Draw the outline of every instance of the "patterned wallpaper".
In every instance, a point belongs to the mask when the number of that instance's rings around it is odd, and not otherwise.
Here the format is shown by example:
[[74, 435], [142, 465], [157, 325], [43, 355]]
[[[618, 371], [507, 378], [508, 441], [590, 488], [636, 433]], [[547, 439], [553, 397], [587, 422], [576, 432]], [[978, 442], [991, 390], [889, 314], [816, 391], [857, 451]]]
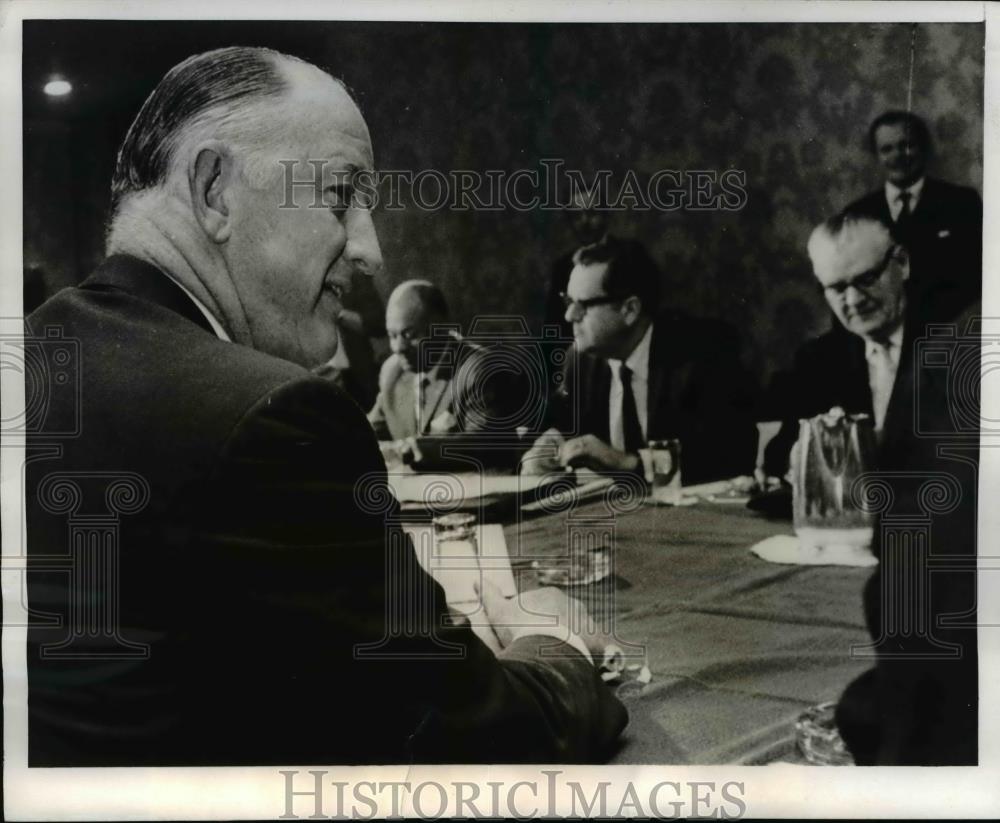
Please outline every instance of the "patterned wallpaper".
[[[540, 169], [540, 160], [557, 158], [588, 175], [607, 168], [619, 182], [630, 168], [642, 178], [662, 169], [745, 171], [747, 200], [741, 211], [629, 210], [611, 215], [612, 231], [644, 240], [663, 267], [667, 300], [694, 313], [717, 315], [736, 324], [744, 338], [747, 363], [762, 376], [787, 361], [798, 342], [824, 328], [828, 318], [805, 257], [804, 244], [813, 224], [880, 182], [864, 144], [867, 125], [880, 110], [906, 106], [911, 26], [904, 24], [503, 25], [465, 24], [298, 23], [225, 25], [196, 41], [198, 49], [237, 42], [273, 45], [326, 65], [352, 87], [370, 124], [379, 168], [421, 171]], [[423, 276], [443, 283], [457, 318], [465, 324], [481, 313], [517, 313], [538, 327], [550, 264], [574, 244], [567, 217], [558, 211], [425, 211], [411, 206], [399, 211], [380, 209], [376, 218], [387, 266], [377, 285], [384, 296], [401, 279]], [[114, 147], [142, 98], [74, 124], [70, 133], [60, 124], [26, 121], [25, 252], [49, 270], [54, 284], [80, 279], [101, 256], [101, 232]], [[976, 24], [920, 24], [916, 30], [912, 98], [914, 110], [926, 117], [939, 148], [931, 172], [981, 190], [984, 27]], [[74, 197], [51, 200], [51, 181], [69, 173]], [[121, 49], [118, 37], [101, 44], [87, 36], [94, 49]], [[165, 67], [149, 65], [152, 84]], [[150, 52], [149, 60], [171, 60], [175, 56]], [[86, 162], [66, 163], [69, 149]]]
[[[607, 167], [618, 182], [630, 168], [642, 179], [660, 169], [745, 170], [748, 200], [740, 212], [633, 210], [612, 215], [612, 231], [644, 240], [664, 269], [664, 286], [671, 302], [692, 312], [725, 317], [738, 326], [746, 342], [748, 363], [762, 375], [788, 359], [797, 342], [823, 329], [829, 318], [813, 280], [803, 247], [813, 224], [881, 182], [864, 143], [868, 122], [883, 109], [906, 106], [911, 32], [910, 25], [712, 25], [520, 26], [410, 27], [393, 32], [364, 58], [381, 54], [386, 83], [373, 90], [345, 63], [343, 73], [358, 93], [372, 129], [380, 168], [537, 169], [542, 158], [559, 158], [588, 174]], [[566, 216], [556, 212], [424, 212], [412, 209], [378, 215], [388, 269], [383, 288], [415, 275], [445, 282], [456, 313], [466, 322], [478, 312], [520, 312], [537, 325], [550, 262], [574, 244]], [[914, 42], [913, 109], [927, 118], [939, 148], [932, 173], [982, 190], [983, 27], [976, 25], [920, 25]], [[420, 54], [420, 70], [404, 84], [389, 79], [397, 58], [407, 62]]]

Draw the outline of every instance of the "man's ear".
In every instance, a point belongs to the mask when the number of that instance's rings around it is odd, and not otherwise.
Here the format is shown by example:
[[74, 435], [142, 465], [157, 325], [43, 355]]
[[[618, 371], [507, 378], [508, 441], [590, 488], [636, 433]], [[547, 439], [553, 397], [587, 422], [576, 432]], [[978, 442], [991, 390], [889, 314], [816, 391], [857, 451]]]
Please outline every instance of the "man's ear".
[[622, 301], [622, 307], [625, 318], [630, 324], [636, 322], [641, 315], [642, 311], [642, 300], [637, 296], [633, 295]]
[[207, 236], [217, 243], [225, 243], [231, 234], [231, 194], [229, 190], [235, 169], [232, 155], [228, 147], [220, 141], [208, 141], [197, 148], [189, 165], [188, 177], [191, 199], [195, 217]]

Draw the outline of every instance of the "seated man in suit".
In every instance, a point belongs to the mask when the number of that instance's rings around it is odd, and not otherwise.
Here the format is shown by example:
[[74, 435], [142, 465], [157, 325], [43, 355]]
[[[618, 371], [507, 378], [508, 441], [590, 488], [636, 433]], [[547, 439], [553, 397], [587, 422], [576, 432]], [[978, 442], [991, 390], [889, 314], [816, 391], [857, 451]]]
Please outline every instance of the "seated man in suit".
[[[26, 483], [29, 606], [35, 614], [57, 617], [31, 625], [27, 641], [29, 766], [151, 766], [301, 763], [389, 764], [403, 762], [579, 762], [605, 759], [627, 720], [624, 707], [603, 684], [588, 655], [578, 604], [552, 588], [531, 593], [524, 608], [487, 588], [482, 594], [496, 655], [467, 621], [451, 617], [441, 587], [424, 573], [401, 530], [376, 441], [364, 415], [340, 389], [309, 371], [332, 357], [338, 344], [336, 321], [353, 277], [374, 275], [382, 261], [371, 213], [354, 194], [355, 176], [375, 163], [367, 125], [344, 84], [305, 61], [262, 48], [229, 47], [190, 57], [172, 69], [147, 98], [123, 141], [115, 168], [107, 260], [79, 287], [64, 290], [29, 316], [30, 328], [79, 341], [81, 393], [53, 392], [45, 425], [80, 432], [53, 449], [44, 429], [31, 433]], [[107, 511], [114, 530], [94, 534], [95, 517]], [[298, 157], [293, 174], [282, 159]]]
[[437, 286], [425, 280], [408, 280], [396, 287], [390, 296], [386, 310], [386, 327], [391, 353], [382, 366], [379, 377], [379, 391], [368, 417], [380, 440], [402, 440], [431, 432], [443, 434], [461, 429], [461, 423], [456, 414], [455, 392], [452, 379], [455, 371], [453, 359], [446, 354], [454, 352], [455, 346], [445, 337], [445, 345], [425, 345], [431, 338], [432, 326], [449, 323], [449, 311], [443, 294]]
[[[876, 467], [894, 520], [878, 520], [874, 529], [873, 551], [881, 561], [865, 587], [863, 603], [877, 664], [848, 687], [838, 704], [837, 723], [858, 764], [907, 765], [972, 764], [976, 762], [977, 682], [975, 611], [976, 468], [978, 433], [955, 439], [949, 368], [948, 349], [961, 361], [960, 345], [978, 367], [977, 342], [964, 338], [968, 326], [964, 320], [948, 335], [929, 335], [926, 318], [911, 301], [907, 288], [911, 258], [884, 222], [864, 214], [842, 213], [815, 228], [807, 246], [817, 278], [839, 323], [834, 329], [800, 349], [784, 395], [788, 417], [772, 446], [772, 472], [787, 465], [789, 449], [797, 434], [796, 418], [824, 413], [834, 406], [873, 416], [879, 444]], [[937, 358], [918, 358], [920, 341], [935, 343]], [[912, 533], [903, 537], [886, 538], [894, 530]]]
[[846, 210], [875, 217], [892, 226], [894, 235], [910, 252], [911, 299], [921, 304], [921, 312], [934, 312], [934, 317], [945, 323], [981, 297], [982, 233], [983, 209], [981, 199], [975, 190], [926, 176], [925, 170], [932, 153], [932, 142], [928, 128], [920, 117], [906, 111], [888, 111], [876, 118], [868, 130], [869, 147], [885, 173], [884, 185], [850, 205]]
[[[450, 313], [442, 291], [429, 281], [409, 280], [396, 287], [390, 296], [385, 313], [391, 353], [380, 370], [378, 395], [368, 417], [389, 461], [394, 453], [425, 466], [462, 468], [463, 456], [450, 459], [442, 454], [442, 448], [450, 442], [454, 448], [461, 441], [461, 453], [487, 463], [511, 464], [515, 459], [510, 449], [500, 448], [494, 435], [505, 435], [511, 445], [516, 445], [516, 433], [508, 431], [512, 398], [517, 397], [515, 375], [508, 370], [490, 368], [491, 348], [461, 337], [456, 330], [447, 327]], [[477, 448], [485, 442], [491, 444], [489, 449]]]
[[740, 362], [735, 335], [723, 324], [695, 320], [674, 312], [654, 313], [658, 302], [659, 273], [653, 261], [638, 242], [608, 237], [605, 241], [579, 250], [564, 298], [566, 319], [573, 324], [574, 341], [560, 390], [552, 404], [552, 429], [540, 437], [521, 463], [525, 473], [553, 471], [565, 466], [581, 466], [599, 471], [634, 472], [642, 470], [638, 450], [652, 439], [679, 438], [682, 450], [682, 473], [686, 481], [694, 483], [749, 473], [754, 465], [756, 432], [752, 417], [753, 391]]
[[[808, 240], [808, 251], [816, 277], [837, 322], [830, 331], [802, 346], [783, 385], [783, 423], [780, 431], [767, 447], [765, 471], [774, 477], [786, 474], [790, 451], [798, 436], [798, 420], [827, 412], [836, 405], [851, 413], [863, 413], [871, 416], [876, 434], [881, 437], [900, 369], [908, 369], [913, 337], [919, 331], [919, 313], [910, 299], [907, 287], [912, 259], [904, 246], [896, 241], [888, 225], [873, 216], [846, 211], [816, 227]], [[903, 397], [895, 407], [899, 414], [905, 414]]]

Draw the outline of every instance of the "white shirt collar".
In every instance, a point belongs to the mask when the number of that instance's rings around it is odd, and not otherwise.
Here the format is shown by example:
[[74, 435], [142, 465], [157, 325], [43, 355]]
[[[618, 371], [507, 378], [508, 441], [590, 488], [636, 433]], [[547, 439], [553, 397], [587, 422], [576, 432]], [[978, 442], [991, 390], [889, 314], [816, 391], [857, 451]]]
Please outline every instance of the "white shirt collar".
[[164, 272], [188, 297], [195, 305], [204, 316], [215, 334], [218, 338], [227, 342], [232, 342], [225, 330], [219, 322], [201, 301], [185, 286], [166, 272]]
[[[638, 377], [644, 381], [648, 379], [649, 363], [649, 355], [653, 325], [651, 322], [643, 336], [625, 361], [625, 364], [633, 375]], [[608, 359], [615, 371], [618, 375], [622, 360]]]
[[898, 204], [900, 195], [904, 190], [910, 192], [910, 206], [911, 212], [919, 199], [926, 180], [926, 177], [921, 177], [918, 181], [905, 188], [897, 186], [893, 183], [887, 180], [885, 186], [886, 199], [890, 205]]
[[870, 358], [877, 353], [878, 349], [887, 349], [894, 360], [898, 358], [898, 353], [901, 349], [904, 331], [903, 325], [901, 322], [896, 330], [889, 335], [888, 339], [885, 343], [877, 342], [869, 338], [864, 338], [865, 342], [866, 358]]

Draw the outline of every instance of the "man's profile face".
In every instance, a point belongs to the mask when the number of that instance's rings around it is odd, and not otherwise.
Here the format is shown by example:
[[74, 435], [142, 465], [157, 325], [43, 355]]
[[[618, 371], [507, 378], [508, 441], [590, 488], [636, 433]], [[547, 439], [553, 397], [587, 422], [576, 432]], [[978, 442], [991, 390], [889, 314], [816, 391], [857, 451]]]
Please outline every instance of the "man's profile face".
[[622, 340], [629, 334], [629, 328], [622, 315], [619, 301], [587, 305], [588, 301], [608, 297], [604, 285], [604, 279], [608, 266], [607, 262], [576, 265], [571, 273], [567, 288], [567, 296], [574, 301], [566, 310], [565, 319], [572, 323], [575, 344], [578, 352], [587, 352], [605, 357], [615, 357]]
[[899, 187], [906, 187], [917, 181], [923, 175], [926, 161], [925, 153], [918, 139], [904, 123], [880, 125], [875, 132], [874, 139], [876, 156], [890, 182]]
[[407, 370], [414, 372], [420, 371], [422, 365], [419, 358], [421, 342], [428, 336], [432, 318], [424, 303], [415, 292], [411, 291], [396, 292], [391, 296], [386, 309], [386, 329], [391, 351], [398, 356]]
[[[342, 308], [340, 296], [349, 290], [353, 274], [372, 275], [381, 267], [381, 255], [370, 213], [352, 201], [351, 172], [372, 170], [373, 154], [367, 127], [357, 107], [339, 84], [312, 67], [291, 67], [292, 87], [287, 94], [287, 140], [277, 140], [298, 148], [293, 151], [276, 149], [272, 159], [277, 171], [264, 189], [253, 189], [241, 178], [233, 184], [229, 201], [232, 230], [223, 252], [257, 349], [310, 368], [326, 362], [335, 354], [338, 342], [335, 320]], [[295, 159], [294, 180], [315, 180], [315, 185], [289, 187], [279, 160]], [[307, 161], [322, 161], [321, 175]]]
[[810, 254], [816, 276], [824, 290], [826, 300], [840, 322], [848, 331], [866, 338], [881, 339], [892, 333], [902, 321], [905, 307], [905, 282], [908, 276], [908, 265], [904, 251], [893, 243], [887, 232], [871, 224], [862, 224], [846, 230], [836, 239], [823, 236], [810, 243]]

